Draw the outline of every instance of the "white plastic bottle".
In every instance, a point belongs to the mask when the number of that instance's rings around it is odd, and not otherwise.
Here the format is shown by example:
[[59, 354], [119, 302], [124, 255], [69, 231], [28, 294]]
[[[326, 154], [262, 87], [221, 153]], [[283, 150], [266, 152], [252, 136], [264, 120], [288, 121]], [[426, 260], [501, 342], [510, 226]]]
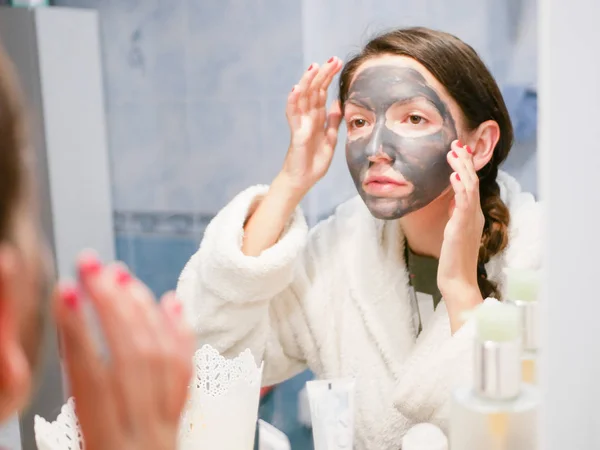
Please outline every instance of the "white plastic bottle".
[[522, 336], [522, 378], [525, 383], [536, 384], [537, 380], [537, 356], [539, 347], [538, 328], [538, 322], [539, 310], [538, 306], [539, 288], [539, 272], [535, 271], [520, 269], [505, 269], [504, 271], [507, 277], [507, 302], [514, 304], [519, 310], [521, 314]]

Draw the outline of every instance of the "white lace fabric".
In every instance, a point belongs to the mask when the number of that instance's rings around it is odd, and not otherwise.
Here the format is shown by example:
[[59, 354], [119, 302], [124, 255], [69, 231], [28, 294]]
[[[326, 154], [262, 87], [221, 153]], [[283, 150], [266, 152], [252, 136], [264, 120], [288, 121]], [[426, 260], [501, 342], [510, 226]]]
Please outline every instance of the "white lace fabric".
[[83, 450], [84, 448], [81, 431], [75, 411], [75, 403], [72, 397], [62, 407], [57, 419], [51, 423], [41, 417], [36, 415], [34, 419], [34, 426], [36, 442], [38, 450]]
[[[253, 449], [263, 365], [257, 367], [254, 357], [248, 349], [233, 359], [227, 359], [209, 345], [205, 345], [194, 354], [195, 375], [189, 388], [188, 400], [183, 412], [180, 424], [178, 450], [218, 449], [249, 450]], [[39, 450], [84, 450], [82, 435], [75, 411], [75, 400], [71, 397], [62, 408], [56, 420], [51, 423], [36, 415], [34, 425], [36, 441]]]
[[234, 359], [227, 359], [222, 356], [212, 347], [205, 345], [194, 355], [195, 377], [190, 388], [188, 403], [183, 414], [180, 431], [179, 450], [196, 450], [200, 448], [225, 448], [235, 450], [249, 450], [253, 449], [262, 374], [262, 365], [258, 368], [250, 350], [246, 350]]

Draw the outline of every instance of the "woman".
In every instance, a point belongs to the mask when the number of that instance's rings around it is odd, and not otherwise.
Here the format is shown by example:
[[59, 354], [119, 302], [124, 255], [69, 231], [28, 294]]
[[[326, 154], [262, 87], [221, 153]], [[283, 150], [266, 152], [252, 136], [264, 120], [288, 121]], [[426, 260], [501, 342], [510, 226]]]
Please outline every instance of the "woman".
[[[333, 57], [321, 67], [312, 64], [288, 97], [287, 113], [292, 139], [282, 170], [269, 187], [257, 186], [239, 194], [207, 227], [202, 245], [182, 273], [178, 290], [186, 315], [192, 318], [199, 339], [233, 354], [247, 347], [265, 361], [264, 384], [278, 383], [309, 367], [320, 378], [354, 377], [357, 381], [356, 404], [357, 449], [398, 449], [404, 432], [414, 423], [428, 420], [444, 427], [451, 388], [468, 380], [471, 365], [472, 323], [463, 324], [464, 314], [485, 300], [502, 299], [502, 269], [509, 266], [536, 267], [540, 262], [538, 230], [539, 208], [530, 195], [521, 193], [517, 182], [497, 169], [509, 152], [513, 136], [509, 116], [497, 85], [474, 50], [452, 35], [420, 28], [393, 31], [375, 38], [342, 68], [339, 85], [339, 102], [326, 115], [325, 106], [328, 86], [343, 64]], [[341, 205], [332, 217], [316, 226], [310, 233], [298, 204], [329, 167], [342, 117], [348, 130], [345, 156], [360, 197]]]
[[[180, 319], [181, 307], [172, 294], [165, 297], [160, 306], [156, 305], [148, 289], [119, 265], [103, 266], [94, 255], [87, 253], [78, 260], [80, 287], [64, 284], [54, 297], [53, 306], [61, 337], [65, 363], [72, 394], [76, 398], [78, 416], [88, 450], [108, 450], [175, 449], [179, 417], [184, 404], [192, 368], [193, 337]], [[26, 403], [37, 363], [44, 322], [53, 284], [50, 258], [45, 258], [46, 248], [42, 242], [32, 180], [23, 113], [11, 67], [0, 48], [0, 422], [19, 411]], [[83, 315], [84, 294], [96, 310], [110, 354], [111, 363], [107, 365], [98, 352]]]

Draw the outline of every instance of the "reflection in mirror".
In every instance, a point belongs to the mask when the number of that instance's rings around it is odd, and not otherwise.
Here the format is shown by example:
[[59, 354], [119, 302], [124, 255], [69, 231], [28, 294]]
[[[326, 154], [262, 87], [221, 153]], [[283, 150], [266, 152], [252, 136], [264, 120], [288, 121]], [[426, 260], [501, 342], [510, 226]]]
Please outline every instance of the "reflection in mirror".
[[[440, 0], [421, 5], [406, 1], [370, 0], [351, 8], [342, 0], [281, 3], [274, 1], [249, 2], [60, 0], [43, 9], [0, 8], [0, 37], [15, 65], [32, 113], [32, 135], [39, 155], [45, 233], [50, 237], [60, 277], [73, 276], [71, 264], [80, 248], [95, 247], [103, 260], [121, 259], [157, 297], [176, 287], [186, 320], [194, 327], [197, 345], [209, 344], [229, 358], [247, 349], [265, 363], [259, 417], [287, 435], [292, 448], [313, 449], [313, 429], [332, 434], [351, 422], [354, 449], [398, 449], [411, 426], [426, 421], [451, 438], [451, 400], [454, 390], [466, 385], [470, 393], [503, 397], [505, 390], [491, 392], [486, 380], [469, 384], [479, 368], [473, 342], [482, 339], [469, 313], [482, 304], [496, 306], [499, 300], [523, 301], [508, 293], [505, 269], [538, 270], [541, 264], [540, 207], [537, 202], [536, 137], [537, 120], [536, 1], [512, 0], [483, 5], [479, 0], [464, 0], [459, 9]], [[51, 366], [28, 414], [21, 417], [22, 448], [33, 448], [32, 415], [39, 414], [52, 421], [69, 393], [55, 345], [46, 349]], [[316, 413], [305, 386], [313, 378], [338, 381], [356, 380], [352, 395], [339, 391]], [[498, 372], [520, 364], [515, 337], [505, 330], [514, 322], [497, 319], [488, 340], [506, 360]], [[505, 420], [490, 420], [495, 431], [510, 441], [512, 429]], [[516, 396], [521, 384], [518, 376], [509, 395]], [[17, 445], [12, 435], [3, 446]]]

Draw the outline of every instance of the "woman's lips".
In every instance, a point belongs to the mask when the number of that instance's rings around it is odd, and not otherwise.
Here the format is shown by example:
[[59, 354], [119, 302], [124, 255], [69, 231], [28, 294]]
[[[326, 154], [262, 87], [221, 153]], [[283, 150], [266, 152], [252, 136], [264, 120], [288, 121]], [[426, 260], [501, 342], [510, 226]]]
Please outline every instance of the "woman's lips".
[[404, 180], [398, 180], [390, 177], [382, 176], [368, 176], [363, 183], [363, 188], [367, 194], [382, 197], [394, 197], [406, 195], [412, 192], [413, 188], [412, 184], [409, 183]]

